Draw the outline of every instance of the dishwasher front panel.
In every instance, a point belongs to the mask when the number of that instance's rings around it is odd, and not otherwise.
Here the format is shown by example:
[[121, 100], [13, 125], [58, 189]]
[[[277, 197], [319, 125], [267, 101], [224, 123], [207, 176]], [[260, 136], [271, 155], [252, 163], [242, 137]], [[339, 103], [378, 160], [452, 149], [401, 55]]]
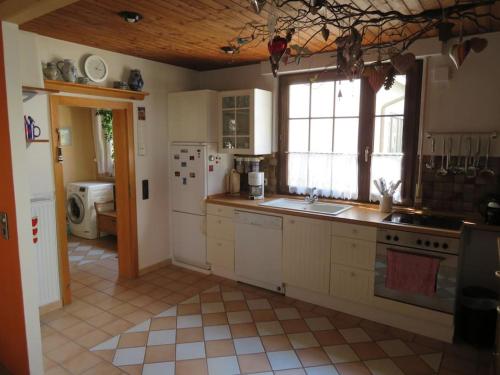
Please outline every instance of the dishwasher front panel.
[[235, 272], [237, 280], [281, 293], [284, 293], [282, 273], [282, 218], [277, 216], [265, 215], [236, 211], [235, 214]]

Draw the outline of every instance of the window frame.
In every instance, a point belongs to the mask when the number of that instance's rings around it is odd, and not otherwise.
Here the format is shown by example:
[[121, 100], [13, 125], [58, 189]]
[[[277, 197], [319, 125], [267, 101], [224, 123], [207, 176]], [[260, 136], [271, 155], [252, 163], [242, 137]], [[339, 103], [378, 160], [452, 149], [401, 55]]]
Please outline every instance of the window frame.
[[[402, 148], [403, 153], [402, 166], [402, 179], [401, 190], [402, 204], [409, 205], [413, 204], [418, 156], [418, 152], [422, 75], [423, 64], [421, 60], [417, 60], [413, 67], [407, 72], [406, 78]], [[289, 187], [287, 183], [288, 173], [288, 158], [287, 154], [288, 146], [289, 87], [291, 84], [310, 83], [312, 78], [317, 82], [337, 80], [346, 80], [345, 75], [336, 70], [279, 75], [278, 124], [278, 176], [278, 192], [282, 194], [296, 195], [289, 192]], [[376, 94], [368, 83], [367, 73], [361, 76], [359, 124], [358, 131], [358, 199], [355, 201], [369, 203], [371, 178], [370, 174], [371, 156], [373, 150], [375, 117], [375, 108]], [[369, 150], [368, 160], [365, 162], [365, 150], [368, 146]]]

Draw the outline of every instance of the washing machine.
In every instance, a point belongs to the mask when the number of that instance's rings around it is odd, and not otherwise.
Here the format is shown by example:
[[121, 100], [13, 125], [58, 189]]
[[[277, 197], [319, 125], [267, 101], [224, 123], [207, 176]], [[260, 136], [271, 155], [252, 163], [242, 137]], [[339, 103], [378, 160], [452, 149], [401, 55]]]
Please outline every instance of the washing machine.
[[74, 182], [67, 185], [67, 215], [70, 233], [76, 236], [88, 239], [93, 239], [97, 238], [97, 228], [96, 215], [94, 203], [102, 203], [109, 202], [107, 207], [102, 207], [107, 210], [113, 210], [114, 206], [114, 184], [101, 182]]

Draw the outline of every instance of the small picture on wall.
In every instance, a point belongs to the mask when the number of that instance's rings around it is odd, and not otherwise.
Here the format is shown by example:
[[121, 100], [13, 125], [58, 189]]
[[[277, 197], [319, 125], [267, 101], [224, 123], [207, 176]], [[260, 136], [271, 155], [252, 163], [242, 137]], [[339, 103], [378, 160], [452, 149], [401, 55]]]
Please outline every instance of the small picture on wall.
[[145, 121], [146, 119], [146, 114], [145, 107], [138, 107], [138, 120], [140, 120]]
[[71, 128], [61, 128], [59, 129], [60, 145], [63, 146], [71, 146], [72, 142], [72, 135]]

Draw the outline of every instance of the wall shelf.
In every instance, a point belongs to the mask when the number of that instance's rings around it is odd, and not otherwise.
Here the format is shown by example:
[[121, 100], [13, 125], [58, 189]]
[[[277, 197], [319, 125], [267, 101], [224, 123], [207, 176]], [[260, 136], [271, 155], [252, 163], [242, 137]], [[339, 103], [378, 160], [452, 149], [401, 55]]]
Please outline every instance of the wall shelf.
[[23, 100], [23, 102], [26, 102], [33, 98], [33, 97], [37, 95], [41, 95], [59, 93], [59, 90], [55, 89], [42, 88], [38, 87], [28, 86], [22, 86]]
[[31, 145], [31, 144], [38, 143], [48, 143], [50, 142], [49, 139], [37, 139], [33, 140], [26, 140], [26, 145], [27, 147]]
[[98, 96], [124, 99], [139, 100], [143, 100], [150, 93], [139, 91], [125, 90], [92, 85], [50, 80], [45, 80], [45, 89], [57, 90], [61, 92], [75, 93], [80, 94]]

